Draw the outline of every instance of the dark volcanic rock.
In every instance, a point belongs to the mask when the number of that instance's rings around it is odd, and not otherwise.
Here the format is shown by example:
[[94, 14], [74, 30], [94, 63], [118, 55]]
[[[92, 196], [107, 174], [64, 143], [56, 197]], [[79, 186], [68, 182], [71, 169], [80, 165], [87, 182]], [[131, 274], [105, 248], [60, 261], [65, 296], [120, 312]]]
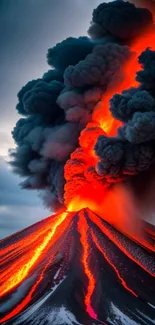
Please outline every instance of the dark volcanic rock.
[[145, 249], [120, 233], [92, 212], [87, 209], [74, 213], [66, 213], [64, 221], [60, 220], [63, 214], [52, 216], [36, 224], [1, 241], [0, 246], [0, 324], [15, 325], [97, 325], [105, 324], [130, 325], [150, 325], [155, 323], [155, 258], [153, 250], [154, 236], [153, 229], [147, 228], [152, 242], [152, 250]]

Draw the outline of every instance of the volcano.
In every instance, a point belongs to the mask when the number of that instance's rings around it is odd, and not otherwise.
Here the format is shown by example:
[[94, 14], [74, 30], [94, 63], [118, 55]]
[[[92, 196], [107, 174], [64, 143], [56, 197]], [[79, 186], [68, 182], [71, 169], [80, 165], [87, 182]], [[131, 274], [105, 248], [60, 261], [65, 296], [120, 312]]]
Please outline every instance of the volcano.
[[141, 220], [154, 215], [155, 145], [155, 39], [154, 8], [150, 11], [146, 8], [140, 8], [127, 1], [116, 0], [108, 3], [104, 1], [93, 11], [91, 23], [88, 30], [89, 36], [70, 37], [47, 50], [47, 61], [51, 68], [42, 77], [28, 82], [18, 93], [17, 111], [21, 116], [12, 132], [17, 147], [10, 152], [13, 171], [23, 177], [22, 187], [39, 191], [46, 205], [56, 214], [28, 228], [0, 241], [0, 324], [49, 325], [99, 325], [103, 324], [128, 325], [150, 325], [155, 323], [155, 229]]
[[42, 325], [46, 324], [57, 325], [72, 325], [131, 324], [152, 325], [155, 321], [155, 266], [154, 247], [155, 231], [147, 225], [146, 229], [150, 242], [149, 248], [144, 247], [125, 236], [94, 213], [88, 209], [83, 209], [78, 212], [63, 212], [49, 217], [5, 239], [1, 240], [0, 245], [0, 324], [7, 324]]

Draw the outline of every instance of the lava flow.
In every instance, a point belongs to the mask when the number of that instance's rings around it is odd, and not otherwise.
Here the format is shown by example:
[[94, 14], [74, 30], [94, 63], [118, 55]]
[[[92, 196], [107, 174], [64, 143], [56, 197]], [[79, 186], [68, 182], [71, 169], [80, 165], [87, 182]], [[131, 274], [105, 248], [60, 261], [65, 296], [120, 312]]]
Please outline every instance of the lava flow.
[[[145, 250], [138, 245], [127, 238], [88, 209], [84, 209], [79, 212], [66, 212], [59, 215], [53, 216], [41, 222], [5, 239], [0, 242], [1, 254], [1, 258], [6, 257], [8, 252], [8, 258], [2, 259], [0, 279], [0, 294], [1, 298], [0, 313], [0, 324], [34, 324], [33, 319], [40, 319], [44, 318], [48, 324], [48, 312], [45, 312], [50, 304], [50, 312], [54, 311], [56, 305], [59, 309], [63, 305], [67, 310], [71, 310], [74, 314], [77, 320], [77, 324], [92, 324], [98, 319], [102, 322], [108, 324], [107, 319], [113, 316], [108, 316], [107, 311], [102, 307], [103, 303], [106, 307], [110, 300], [118, 306], [117, 294], [119, 294], [119, 303], [121, 310], [125, 310], [126, 303], [134, 303], [135, 308], [146, 312], [145, 318], [150, 311], [153, 313], [153, 308], [149, 307], [148, 303], [154, 305], [154, 292], [155, 261], [153, 253]], [[114, 292], [110, 289], [111, 285], [115, 287], [117, 292], [116, 297]], [[77, 281], [79, 281], [79, 286], [75, 288]], [[137, 319], [136, 313], [132, 317]], [[109, 288], [108, 281], [112, 282]], [[60, 324], [55, 321], [51, 324]], [[141, 285], [143, 280], [143, 288]]]

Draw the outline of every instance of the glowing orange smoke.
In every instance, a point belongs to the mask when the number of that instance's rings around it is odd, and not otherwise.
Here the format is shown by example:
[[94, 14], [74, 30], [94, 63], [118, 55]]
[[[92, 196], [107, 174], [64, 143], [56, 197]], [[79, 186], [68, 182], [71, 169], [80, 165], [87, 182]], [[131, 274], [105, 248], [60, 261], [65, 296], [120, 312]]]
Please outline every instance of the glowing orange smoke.
[[[116, 136], [118, 127], [121, 125], [121, 122], [115, 120], [112, 116], [109, 109], [110, 107], [110, 99], [116, 94], [120, 94], [124, 90], [126, 90], [132, 87], [139, 87], [139, 84], [136, 80], [136, 74], [142, 68], [138, 61], [138, 58], [143, 51], [145, 51], [148, 46], [154, 50], [155, 48], [155, 33], [154, 26], [145, 30], [138, 38], [131, 42], [130, 46], [131, 56], [125, 64], [120, 69], [120, 74], [123, 78], [118, 79], [116, 83], [111, 86], [103, 93], [102, 100], [99, 102], [94, 110], [92, 117], [92, 122], [87, 125], [85, 129], [81, 133], [79, 140], [80, 148], [76, 149], [71, 155], [65, 166], [65, 177], [66, 181], [65, 188], [65, 202], [67, 207], [69, 206], [73, 199], [78, 197], [81, 202], [83, 207], [90, 207], [90, 209], [103, 217], [107, 215], [113, 216], [112, 222], [114, 221], [113, 225], [118, 227], [122, 232], [123, 228], [123, 223], [119, 220], [119, 216], [116, 216], [116, 212], [111, 204], [104, 206], [104, 201], [106, 197], [108, 184], [104, 178], [98, 175], [95, 168], [98, 161], [98, 157], [96, 157], [94, 150], [94, 146], [99, 136], [101, 135]], [[146, 242], [142, 242], [149, 250], [154, 250], [154, 248]], [[76, 204], [76, 208], [78, 208], [78, 204]], [[109, 222], [111, 222], [110, 218]]]
[[155, 48], [155, 31], [152, 27], [143, 32], [142, 35], [133, 41], [130, 46], [130, 50], [132, 53], [131, 58], [123, 66], [119, 73], [123, 73], [124, 78], [120, 78], [120, 83], [118, 79], [117, 82], [112, 88], [108, 89], [103, 95], [101, 102], [99, 103], [94, 111], [92, 119], [95, 122], [100, 125], [101, 128], [105, 131], [107, 135], [111, 136], [115, 136], [118, 128], [121, 124], [121, 122], [115, 120], [111, 115], [109, 110], [111, 97], [112, 98], [115, 94], [119, 94], [123, 91], [128, 89], [132, 87], [138, 88], [139, 84], [136, 79], [137, 72], [141, 70], [141, 66], [138, 61], [138, 58], [142, 52], [146, 50], [149, 46], [153, 51]]

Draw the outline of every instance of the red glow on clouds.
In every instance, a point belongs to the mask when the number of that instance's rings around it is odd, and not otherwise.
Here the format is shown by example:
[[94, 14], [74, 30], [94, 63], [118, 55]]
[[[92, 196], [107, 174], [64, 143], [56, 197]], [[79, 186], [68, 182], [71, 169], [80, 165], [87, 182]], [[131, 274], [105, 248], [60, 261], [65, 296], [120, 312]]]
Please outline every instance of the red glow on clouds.
[[[1, 258], [0, 263], [1, 272], [0, 277], [0, 296], [1, 298], [11, 293], [24, 282], [44, 259], [48, 251], [64, 234], [71, 222], [72, 216], [69, 212], [76, 211], [87, 207], [114, 226], [128, 235], [131, 233], [135, 241], [139, 241], [142, 245], [151, 251], [155, 251], [154, 246], [148, 243], [138, 233], [138, 239], [133, 228], [131, 232], [130, 226], [124, 219], [124, 215], [117, 205], [116, 201], [124, 202], [123, 194], [119, 191], [113, 191], [107, 190], [107, 185], [103, 179], [96, 174], [95, 166], [98, 159], [95, 155], [94, 148], [98, 136], [107, 134], [108, 136], [112, 136], [116, 135], [120, 122], [114, 120], [109, 111], [109, 103], [113, 95], [131, 87], [138, 87], [139, 85], [136, 79], [136, 74], [141, 68], [138, 62], [138, 57], [148, 46], [155, 50], [155, 35], [154, 31], [147, 30], [143, 35], [136, 40], [130, 45], [130, 49], [133, 53], [128, 61], [119, 71], [123, 76], [112, 88], [108, 89], [103, 95], [102, 101], [98, 104], [93, 114], [92, 121], [81, 133], [79, 140], [80, 147], [73, 152], [65, 167], [65, 176], [66, 180], [65, 191], [65, 196], [67, 211], [55, 216], [44, 224], [42, 228], [36, 229], [36, 231], [22, 239], [3, 248], [0, 253]], [[83, 211], [79, 215], [77, 229], [79, 233], [82, 250], [81, 262], [88, 282], [84, 300], [87, 313], [93, 318], [97, 320], [97, 315], [92, 305], [92, 300], [96, 282], [95, 276], [90, 266], [89, 259], [90, 242], [89, 239], [90, 234], [95, 245], [112, 268], [116, 274], [118, 279], [125, 289], [137, 298], [137, 293], [130, 288], [117, 268], [110, 259], [95, 235], [94, 231], [89, 231], [89, 226]], [[95, 214], [90, 212], [89, 219], [130, 259], [150, 275], [155, 277], [155, 274], [138, 259], [114, 236], [112, 231], [107, 227], [103, 225], [101, 220]], [[36, 281], [21, 303], [16, 306], [7, 316], [1, 318], [0, 323], [10, 319], [21, 312], [25, 307], [29, 305], [38, 286], [42, 280], [49, 265], [52, 263], [53, 256], [52, 254], [50, 260], [46, 262]], [[7, 260], [12, 262], [7, 266]]]
[[118, 195], [124, 203], [124, 197], [123, 193], [121, 194], [119, 190], [112, 192], [106, 190], [108, 185], [104, 179], [96, 173], [95, 167], [98, 159], [95, 155], [94, 148], [97, 138], [101, 135], [115, 136], [118, 128], [121, 124], [121, 122], [115, 120], [111, 115], [109, 110], [111, 98], [116, 94], [120, 93], [124, 90], [134, 87], [138, 87], [139, 84], [136, 80], [136, 73], [141, 70], [141, 66], [138, 61], [139, 55], [148, 48], [148, 44], [151, 49], [155, 49], [155, 32], [154, 27], [143, 32], [143, 34], [133, 41], [130, 45], [131, 57], [120, 69], [120, 78], [104, 93], [101, 101], [97, 105], [92, 117], [92, 122], [87, 125], [85, 129], [81, 133], [79, 140], [80, 148], [77, 149], [71, 154], [70, 159], [66, 164], [65, 169], [65, 177], [66, 181], [65, 188], [65, 198], [66, 206], [74, 205], [73, 211], [74, 210], [78, 209], [78, 204], [76, 204], [77, 197], [82, 207], [88, 207], [111, 223], [120, 230], [126, 233], [128, 228], [126, 223], [123, 219], [123, 213], [117, 205]]

